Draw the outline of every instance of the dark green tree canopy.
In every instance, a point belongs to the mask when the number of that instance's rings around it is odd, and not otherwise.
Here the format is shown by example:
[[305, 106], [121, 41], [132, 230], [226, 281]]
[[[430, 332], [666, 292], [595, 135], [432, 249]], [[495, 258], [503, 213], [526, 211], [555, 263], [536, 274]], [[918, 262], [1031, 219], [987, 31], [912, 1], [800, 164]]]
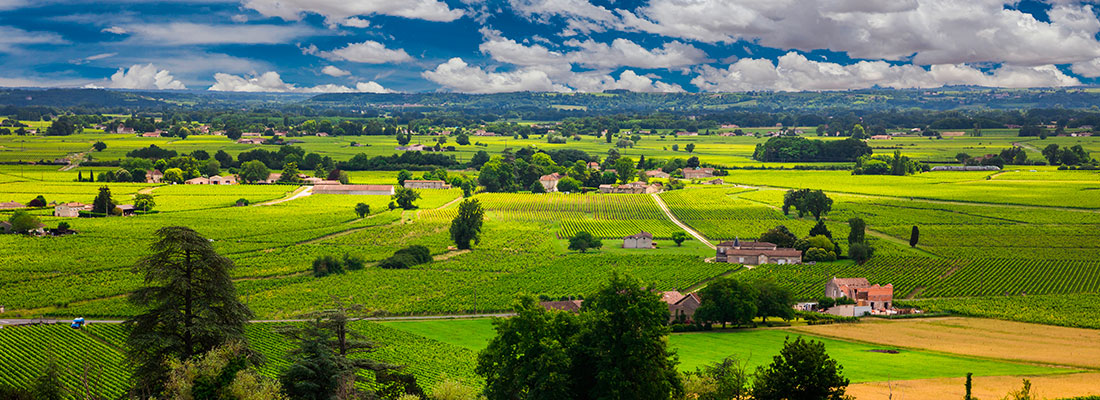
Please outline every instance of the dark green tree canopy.
[[757, 400], [779, 400], [802, 399], [838, 400], [845, 399], [845, 391], [849, 383], [848, 379], [842, 376], [842, 366], [828, 356], [823, 343], [798, 337], [793, 341], [785, 340], [784, 347], [769, 366], [758, 368], [753, 386], [753, 398]]
[[204, 353], [230, 340], [245, 341], [244, 325], [253, 314], [239, 299], [229, 273], [234, 266], [232, 261], [216, 252], [209, 241], [190, 228], [174, 226], [159, 229], [155, 234], [159, 239], [151, 245], [152, 254], [140, 260], [134, 267], [134, 272], [142, 276], [144, 285], [129, 296], [132, 304], [145, 308], [144, 312], [125, 321], [132, 330], [127, 342], [130, 359], [134, 366], [135, 388], [139, 394], [159, 393], [166, 373], [164, 361], [170, 358], [186, 360], [196, 355]]
[[480, 243], [480, 237], [484, 216], [484, 211], [479, 201], [475, 199], [465, 199], [459, 206], [459, 210], [458, 214], [452, 222], [450, 229], [451, 238], [459, 249], [471, 249], [471, 242]]

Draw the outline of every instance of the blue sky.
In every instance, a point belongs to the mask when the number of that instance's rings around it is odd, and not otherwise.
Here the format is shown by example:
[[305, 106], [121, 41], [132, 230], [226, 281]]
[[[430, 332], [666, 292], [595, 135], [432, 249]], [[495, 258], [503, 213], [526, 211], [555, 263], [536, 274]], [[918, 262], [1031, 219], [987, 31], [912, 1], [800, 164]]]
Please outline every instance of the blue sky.
[[872, 87], [923, 88], [962, 84], [1001, 87], [1038, 87], [1091, 85], [1100, 74], [1100, 20], [1093, 5], [1068, 1], [918, 0], [247, 0], [230, 1], [200, 0], [165, 2], [134, 0], [0, 0], [0, 86], [327, 92], [447, 91], [485, 93], [513, 91], [595, 91], [608, 90], [718, 92], [754, 90], [839, 90]]

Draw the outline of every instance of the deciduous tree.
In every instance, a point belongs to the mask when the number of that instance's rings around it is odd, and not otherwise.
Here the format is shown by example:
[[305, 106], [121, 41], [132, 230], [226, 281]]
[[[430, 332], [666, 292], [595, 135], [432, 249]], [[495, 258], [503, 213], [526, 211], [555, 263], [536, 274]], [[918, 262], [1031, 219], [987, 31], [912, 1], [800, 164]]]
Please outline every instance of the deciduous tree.
[[479, 243], [484, 216], [484, 211], [477, 199], [467, 199], [462, 201], [459, 206], [458, 214], [452, 222], [450, 229], [451, 238], [459, 249], [471, 249], [471, 242]]
[[842, 366], [828, 356], [823, 343], [798, 337], [793, 341], [785, 340], [784, 346], [779, 355], [774, 356], [772, 364], [757, 369], [752, 391], [754, 400], [778, 400], [801, 399], [840, 400], [845, 399], [845, 392], [849, 382], [842, 374]]

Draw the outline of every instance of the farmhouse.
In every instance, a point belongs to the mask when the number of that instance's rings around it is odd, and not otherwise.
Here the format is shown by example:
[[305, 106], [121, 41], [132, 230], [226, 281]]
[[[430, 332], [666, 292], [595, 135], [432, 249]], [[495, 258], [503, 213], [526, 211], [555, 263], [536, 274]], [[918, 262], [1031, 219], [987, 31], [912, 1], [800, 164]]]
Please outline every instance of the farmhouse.
[[558, 310], [568, 312], [579, 313], [584, 300], [563, 300], [561, 301], [547, 301], [541, 302], [538, 304], [547, 310]]
[[652, 178], [659, 178], [666, 179], [670, 178], [670, 175], [661, 170], [651, 170], [645, 172], [647, 177]]
[[403, 185], [405, 188], [416, 189], [449, 189], [452, 187], [441, 180], [406, 180]]
[[265, 139], [261, 138], [240, 138], [242, 139], [238, 139], [236, 143], [241, 144], [263, 144]]
[[78, 218], [80, 211], [91, 211], [93, 207], [91, 205], [75, 202], [63, 204], [55, 206], [54, 215], [55, 217]]
[[202, 177], [197, 177], [185, 181], [185, 184], [192, 185], [207, 185], [211, 184], [211, 183], [210, 179]]
[[597, 162], [589, 162], [587, 165], [588, 168], [594, 170], [599, 170], [600, 168], [600, 164]]
[[278, 182], [281, 179], [282, 175], [281, 173], [269, 173], [268, 178], [260, 182], [262, 183], [273, 184]]
[[163, 173], [160, 171], [155, 169], [146, 173], [146, 183], [160, 183], [163, 178]]
[[657, 193], [661, 191], [663, 187], [660, 183], [647, 184], [639, 181], [628, 184], [618, 185], [608, 184], [600, 185], [599, 188], [600, 192], [606, 194], [642, 194]]
[[688, 323], [692, 322], [694, 314], [701, 304], [701, 299], [698, 294], [694, 293], [687, 294], [683, 294], [677, 291], [661, 292], [662, 300], [668, 305], [670, 313], [670, 322], [675, 322]]
[[685, 179], [697, 179], [712, 178], [714, 175], [714, 168], [685, 168], [682, 170]]
[[995, 166], [989, 165], [991, 166], [936, 166], [931, 168], [931, 171], [998, 171], [1002, 168]]
[[826, 283], [825, 290], [826, 296], [830, 298], [838, 298], [845, 297], [856, 301], [856, 306], [865, 306], [869, 307], [873, 310], [880, 311], [892, 309], [893, 299], [893, 287], [891, 283], [884, 286], [875, 285], [871, 285], [866, 278], [834, 278]]
[[558, 183], [562, 177], [560, 173], [553, 173], [548, 175], [544, 175], [539, 178], [539, 182], [542, 186], [546, 192], [556, 192]]
[[314, 186], [313, 193], [318, 194], [333, 194], [356, 195], [385, 195], [389, 196], [394, 194], [394, 187], [391, 185], [344, 185], [318, 185]]
[[236, 176], [230, 175], [224, 177], [217, 175], [209, 177], [209, 184], [214, 185], [234, 185], [238, 184]]
[[116, 133], [121, 134], [131, 134], [135, 133], [134, 129], [120, 125], [116, 128]]
[[745, 265], [778, 264], [800, 264], [802, 255], [799, 250], [790, 248], [779, 248], [774, 244], [766, 242], [754, 242], [750, 241], [742, 242], [738, 239], [717, 244], [716, 262], [738, 263]]
[[640, 233], [628, 236], [624, 238], [623, 248], [632, 249], [651, 249], [655, 248], [653, 241], [653, 235], [642, 230]]
[[706, 185], [722, 185], [724, 184], [724, 180], [720, 178], [717, 178], [702, 182], [701, 184]]
[[892, 136], [888, 135], [874, 135], [869, 138], [872, 140], [892, 140]]
[[11, 201], [7, 202], [0, 203], [0, 210], [7, 209], [15, 209], [23, 208], [27, 207], [23, 204], [17, 202]]
[[153, 138], [157, 138], [161, 137], [161, 134], [158, 132], [148, 132], [142, 134], [141, 137]]

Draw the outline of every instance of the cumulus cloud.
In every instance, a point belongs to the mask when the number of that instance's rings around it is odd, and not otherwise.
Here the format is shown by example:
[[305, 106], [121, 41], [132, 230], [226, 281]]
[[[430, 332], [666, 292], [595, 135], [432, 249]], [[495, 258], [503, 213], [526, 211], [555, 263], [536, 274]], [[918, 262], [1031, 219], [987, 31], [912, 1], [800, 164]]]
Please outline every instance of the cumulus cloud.
[[161, 90], [170, 89], [179, 90], [186, 89], [183, 83], [175, 79], [168, 70], [159, 69], [151, 63], [143, 65], [139, 64], [132, 65], [129, 69], [119, 68], [102, 86], [98, 84], [90, 84], [85, 86], [91, 88], [98, 88], [102, 87], [124, 89], [154, 89]]
[[[384, 44], [374, 41], [369, 40], [361, 43], [353, 43], [341, 48], [330, 51], [324, 51], [317, 53], [320, 57], [331, 60], [374, 64], [393, 63], [411, 61], [413, 58], [402, 49], [387, 49]], [[317, 51], [314, 47], [312, 51]]]
[[299, 37], [311, 35], [317, 33], [315, 29], [303, 26], [293, 25], [220, 25], [177, 22], [164, 24], [139, 24], [125, 26], [123, 30], [134, 33], [133, 38], [142, 42], [159, 45], [191, 45], [214, 44], [283, 44]]
[[724, 69], [707, 66], [698, 67], [699, 74], [690, 82], [704, 91], [740, 91], [763, 90], [787, 91], [818, 90], [840, 90], [878, 86], [894, 88], [927, 88], [948, 85], [969, 85], [1018, 88], [1025, 87], [1069, 86], [1080, 85], [1080, 81], [1063, 73], [1052, 65], [1027, 67], [1005, 65], [987, 72], [962, 64], [944, 64], [934, 65], [927, 69], [912, 64], [895, 65], [882, 61], [864, 61], [848, 65], [834, 63], [813, 61], [798, 53], [790, 52], [780, 57], [775, 64], [766, 59], [741, 59]]
[[366, 28], [370, 26], [370, 22], [359, 18], [351, 17], [352, 18], [347, 18], [340, 22], [341, 25], [358, 28]]
[[357, 83], [355, 88], [332, 84], [326, 84], [309, 87], [299, 87], [291, 83], [284, 82], [279, 74], [273, 71], [269, 71], [259, 75], [241, 76], [223, 73], [215, 73], [215, 83], [207, 90], [216, 91], [243, 92], [283, 92], [306, 93], [345, 93], [358, 92], [381, 93], [393, 92], [372, 81]]
[[121, 35], [122, 34], [126, 34], [130, 32], [126, 29], [122, 27], [116, 26], [112, 26], [101, 30], [103, 32], [117, 34]]
[[343, 70], [337, 67], [333, 66], [326, 66], [322, 69], [322, 73], [330, 76], [337, 77], [349, 76], [351, 74], [349, 71]]
[[494, 60], [515, 65], [553, 67], [559, 69], [569, 69], [570, 63], [591, 68], [610, 69], [625, 67], [652, 69], [667, 69], [685, 67], [711, 61], [703, 51], [690, 45], [679, 42], [666, 43], [660, 48], [648, 49], [627, 39], [614, 39], [610, 45], [590, 40], [568, 40], [563, 45], [576, 49], [571, 51], [552, 51], [540, 44], [526, 45], [504, 37], [497, 31], [489, 29], [481, 29], [485, 40], [479, 47], [480, 51], [491, 56]]
[[243, 0], [243, 7], [252, 9], [266, 16], [277, 17], [287, 20], [300, 20], [305, 13], [312, 13], [321, 15], [330, 21], [339, 21], [356, 16], [385, 15], [442, 22], [452, 21], [463, 16], [463, 11], [452, 9], [444, 2], [436, 0], [322, 0]]
[[683, 90], [680, 86], [664, 83], [630, 70], [623, 71], [617, 79], [610, 75], [596, 71], [580, 72], [535, 66], [528, 66], [505, 72], [487, 71], [479, 67], [469, 65], [460, 58], [453, 58], [433, 69], [422, 73], [423, 77], [453, 91], [471, 93], [492, 93], [530, 91], [544, 91], [567, 92], [577, 91], [592, 92], [614, 89], [625, 89], [642, 92], [678, 92]]
[[452, 90], [469, 93], [487, 93], [533, 91], [570, 91], [567, 87], [552, 82], [546, 72], [534, 69], [523, 69], [511, 72], [489, 72], [475, 66], [470, 66], [460, 58], [455, 57], [431, 70], [422, 72], [422, 77]]
[[807, 2], [799, 0], [741, 1], [727, 0], [653, 0], [647, 6], [634, 11], [616, 10], [621, 18], [612, 22], [622, 29], [631, 29], [668, 36], [715, 43], [731, 43], [744, 39], [768, 47], [808, 51], [822, 49], [844, 52], [853, 58], [896, 60], [910, 60], [919, 65], [989, 62], [1031, 66], [1079, 62], [1100, 57], [1100, 43], [1094, 38], [1100, 30], [1100, 24], [1091, 5], [1057, 3], [1049, 11], [1050, 22], [1037, 21], [1032, 15], [1010, 8], [1016, 1], [1000, 0], [907, 0], [828, 0]]

